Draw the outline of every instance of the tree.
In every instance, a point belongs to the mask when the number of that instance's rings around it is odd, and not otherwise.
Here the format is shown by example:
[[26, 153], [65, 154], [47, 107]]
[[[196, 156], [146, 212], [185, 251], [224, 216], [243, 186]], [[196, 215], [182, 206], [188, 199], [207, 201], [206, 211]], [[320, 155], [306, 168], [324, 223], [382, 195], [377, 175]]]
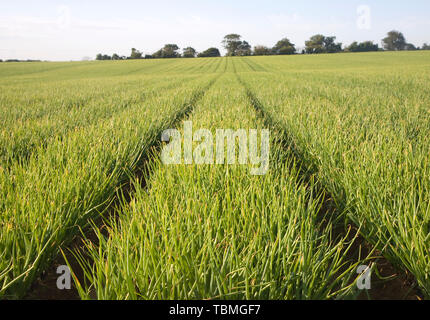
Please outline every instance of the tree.
[[429, 45], [426, 43], [424, 43], [421, 49], [422, 50], [430, 50], [430, 45]]
[[196, 56], [196, 52], [197, 53], [195, 49], [191, 47], [186, 47], [188, 48], [183, 49], [183, 57], [186, 58], [194, 58]]
[[100, 54], [101, 53], [97, 54], [96, 59], [97, 60], [112, 60], [112, 57], [108, 55]]
[[279, 55], [288, 55], [293, 54], [296, 52], [295, 45], [291, 43], [289, 39], [287, 38], [285, 38], [281, 40], [277, 42], [277, 43], [272, 49], [274, 54]]
[[241, 41], [241, 36], [237, 34], [230, 34], [225, 36], [223, 41], [222, 42], [224, 47], [227, 51], [227, 56], [247, 56], [252, 54], [252, 51], [251, 46], [248, 42], [244, 41]]
[[379, 45], [377, 44], [375, 44], [371, 41], [366, 41], [359, 44], [359, 51], [362, 52], [379, 51]]
[[256, 45], [258, 46], [255, 46], [253, 51], [253, 55], [258, 56], [260, 56], [271, 55], [272, 53], [271, 49], [265, 46], [260, 45]]
[[358, 42], [354, 41], [356, 42], [353, 42], [350, 46], [346, 47], [346, 49], [345, 50], [349, 52], [359, 52], [359, 46]]
[[349, 46], [346, 49], [346, 51], [351, 52], [362, 52], [379, 51], [379, 47], [378, 44], [374, 44], [372, 41], [366, 41], [361, 43], [355, 42], [354, 42]]
[[414, 47], [416, 46], [410, 43], [407, 43], [405, 47], [405, 50], [412, 51], [418, 50], [417, 47]]
[[163, 58], [175, 58], [180, 57], [180, 55], [177, 51], [179, 50], [179, 47], [175, 44], [166, 44], [162, 50], [163, 54]]
[[239, 47], [242, 43], [241, 38], [241, 36], [237, 34], [230, 34], [225, 36], [223, 41], [222, 42], [224, 47], [227, 51], [227, 56], [235, 56], [237, 55], [237, 51]]
[[112, 60], [121, 60], [121, 58], [118, 54], [114, 53], [112, 56]]
[[310, 40], [306, 41], [305, 43], [306, 49], [306, 53], [311, 54], [323, 53], [325, 52], [324, 47], [324, 41], [325, 37], [322, 35], [318, 34], [311, 37]]
[[198, 54], [198, 57], [220, 57], [221, 55], [219, 49], [212, 47]]
[[394, 51], [405, 50], [405, 49], [407, 45], [404, 35], [400, 32], [394, 30], [389, 32], [388, 31], [387, 37], [382, 40], [383, 44], [385, 50], [392, 51]]
[[323, 40], [324, 44], [325, 52], [328, 53], [334, 53], [341, 52], [342, 50], [342, 44], [340, 43], [335, 43], [336, 37], [334, 36], [330, 37], [325, 37], [324, 42]]
[[163, 48], [159, 50], [152, 55], [155, 58], [176, 58], [180, 57], [180, 55], [177, 51], [179, 50], [179, 47], [175, 44], [166, 44]]
[[244, 41], [242, 41], [240, 45], [238, 47], [236, 53], [237, 56], [250, 56], [252, 53], [251, 46], [248, 42]]
[[129, 59], [142, 59], [143, 55], [142, 52], [141, 52], [134, 48], [132, 48], [132, 51], [130, 56]]
[[335, 41], [336, 37], [326, 37], [320, 34], [311, 37], [310, 40], [306, 41], [305, 46], [306, 44], [306, 53], [312, 54], [325, 53], [332, 53], [341, 52], [342, 50], [342, 44], [340, 43], [335, 43]]
[[156, 52], [152, 54], [152, 57], [157, 59], [162, 58], [163, 58], [163, 50], [161, 49]]

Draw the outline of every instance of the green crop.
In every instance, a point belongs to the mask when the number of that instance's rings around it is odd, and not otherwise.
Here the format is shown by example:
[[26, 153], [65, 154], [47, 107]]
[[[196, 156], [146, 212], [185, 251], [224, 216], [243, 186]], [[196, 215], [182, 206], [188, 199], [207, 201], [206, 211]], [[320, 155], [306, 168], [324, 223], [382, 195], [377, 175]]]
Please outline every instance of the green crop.
[[[83, 299], [334, 299], [356, 297], [357, 266], [376, 262], [371, 255], [356, 255], [353, 242], [357, 236], [348, 226], [353, 225], [366, 244], [392, 263], [400, 272], [412, 274], [425, 298], [430, 297], [430, 53], [424, 51], [347, 54], [87, 62], [73, 63], [0, 63], [0, 299], [20, 298], [26, 295], [34, 282], [71, 243], [83, 233], [85, 252], [74, 252], [85, 271], [84, 279], [74, 278]], [[216, 129], [269, 129], [271, 133], [270, 169], [265, 176], [251, 176], [250, 165], [164, 165], [160, 160], [161, 134], [165, 129], [182, 128], [183, 121], [192, 121], [196, 129], [207, 129], [214, 133]], [[96, 231], [98, 242], [94, 244], [84, 236], [91, 227]]]
[[[333, 239], [331, 222], [326, 221], [324, 227], [319, 217], [321, 212], [320, 195], [312, 193], [313, 185], [304, 186], [298, 177], [298, 171], [287, 150], [272, 138], [273, 164], [268, 174], [260, 177], [250, 175], [247, 166], [235, 165], [165, 165], [158, 160], [152, 162], [147, 190], [140, 186], [139, 180], [135, 181], [136, 192], [131, 203], [124, 202], [113, 219], [108, 221], [109, 233], [107, 238], [98, 231], [98, 247], [88, 240], [86, 251], [91, 257], [90, 261], [78, 255], [87, 276], [86, 286], [79, 283], [81, 297], [87, 299], [95, 295], [99, 299], [322, 299], [337, 298], [350, 294], [356, 263], [347, 260], [348, 244], [345, 239]], [[263, 129], [263, 124], [256, 117], [243, 88], [232, 74], [220, 78], [215, 86], [208, 91], [189, 119], [196, 128], [207, 128], [215, 132], [216, 128], [247, 129]]]

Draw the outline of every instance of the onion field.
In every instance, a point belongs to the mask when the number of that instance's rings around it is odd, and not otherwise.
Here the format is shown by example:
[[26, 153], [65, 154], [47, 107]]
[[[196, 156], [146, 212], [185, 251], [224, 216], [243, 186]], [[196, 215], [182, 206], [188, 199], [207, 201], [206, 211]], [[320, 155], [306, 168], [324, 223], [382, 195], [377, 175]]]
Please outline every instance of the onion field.
[[[232, 299], [280, 300], [373, 299], [388, 297], [399, 299], [430, 299], [430, 52], [383, 52], [348, 54], [78, 62], [0, 63], [0, 299], [38, 298], [38, 285], [60, 260], [69, 265], [73, 276], [73, 291], [77, 298], [109, 300]], [[215, 162], [166, 164], [161, 160], [163, 131], [174, 128], [183, 135], [185, 122], [192, 122], [194, 130], [206, 129], [215, 136], [218, 129], [270, 131], [270, 160], [266, 174], [253, 175], [249, 161], [219, 164]], [[367, 266], [372, 272], [372, 290], [360, 290], [359, 266]], [[205, 156], [215, 158], [206, 149]], [[200, 145], [194, 140], [193, 150]], [[51, 294], [55, 296], [55, 282]]]

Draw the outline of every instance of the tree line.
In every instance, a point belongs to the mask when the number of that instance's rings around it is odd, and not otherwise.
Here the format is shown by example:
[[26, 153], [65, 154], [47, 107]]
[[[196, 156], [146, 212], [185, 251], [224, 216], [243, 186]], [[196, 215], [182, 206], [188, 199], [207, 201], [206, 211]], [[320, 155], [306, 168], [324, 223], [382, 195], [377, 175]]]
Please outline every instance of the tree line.
[[[430, 45], [425, 43], [421, 47], [416, 47], [412, 44], [407, 42], [405, 37], [401, 32], [393, 30], [389, 32], [386, 37], [382, 40], [382, 47], [370, 41], [366, 41], [359, 43], [356, 41], [344, 48], [342, 43], [336, 42], [336, 36], [326, 36], [319, 34], [312, 36], [309, 40], [305, 42], [305, 48], [299, 52], [296, 47], [288, 38], [284, 38], [277, 42], [273, 48], [261, 45], [254, 46], [254, 48], [238, 34], [230, 34], [225, 36], [222, 42], [223, 47], [227, 51], [226, 56], [255, 56], [274, 55], [311, 54], [351, 52], [390, 51], [413, 50], [430, 50]], [[121, 56], [115, 53], [111, 56], [106, 54], [97, 53], [96, 60], [117, 60], [140, 59], [179, 58], [212, 57], [220, 57], [221, 54], [218, 48], [212, 47], [204, 51], [199, 53], [192, 47], [183, 48], [181, 54], [179, 46], [175, 44], [166, 44], [164, 47], [152, 54], [144, 54], [135, 48], [132, 48], [130, 56]], [[25, 60], [9, 59], [4, 62], [38, 62], [41, 60]]]
[[[277, 42], [274, 47], [270, 48], [262, 45], [257, 45], [253, 47], [238, 34], [230, 34], [225, 36], [222, 42], [223, 47], [227, 51], [226, 56], [255, 56], [274, 55], [311, 54], [349, 52], [393, 51], [408, 50], [430, 50], [430, 46], [426, 43], [420, 48], [408, 43], [402, 33], [394, 30], [387, 33], [387, 37], [382, 40], [382, 47], [370, 41], [366, 41], [359, 43], [356, 41], [344, 48], [342, 43], [336, 42], [336, 36], [326, 36], [319, 34], [312, 36], [309, 40], [305, 42], [305, 48], [298, 53], [295, 45], [288, 38], [284, 38]], [[199, 53], [192, 47], [183, 48], [181, 54], [179, 46], [175, 44], [166, 44], [163, 48], [150, 55], [144, 55], [140, 50], [133, 48], [129, 57], [121, 56], [117, 54], [110, 55], [98, 54], [95, 60], [116, 60], [139, 59], [178, 58], [213, 57], [220, 57], [221, 55], [218, 48], [213, 47]]]
[[96, 60], [119, 60], [142, 59], [149, 59], [172, 58], [184, 58], [207, 57], [220, 57], [221, 55], [219, 49], [215, 48], [210, 48], [202, 52], [198, 53], [194, 48], [190, 47], [184, 48], [182, 54], [179, 52], [180, 48], [175, 44], [166, 44], [165, 46], [151, 55], [147, 54], [145, 55], [140, 51], [135, 48], [132, 48], [130, 56], [119, 56], [118, 54], [114, 54], [111, 56], [103, 54], [97, 54]]
[[42, 62], [42, 60], [38, 60], [28, 59], [24, 60], [14, 59], [8, 59], [4, 61], [1, 59], [0, 58], [0, 62]]

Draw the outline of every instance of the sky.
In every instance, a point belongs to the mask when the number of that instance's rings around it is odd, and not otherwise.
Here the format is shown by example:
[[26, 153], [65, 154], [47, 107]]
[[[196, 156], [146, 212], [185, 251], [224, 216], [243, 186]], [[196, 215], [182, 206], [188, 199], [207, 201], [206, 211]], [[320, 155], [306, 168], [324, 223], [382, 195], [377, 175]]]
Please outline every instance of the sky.
[[19, 0], [9, 1], [1, 0], [0, 5], [0, 59], [34, 59], [58, 61], [81, 60], [87, 57], [94, 58], [97, 53], [110, 54], [129, 55], [132, 47], [149, 54], [154, 52], [167, 43], [175, 43], [181, 48], [192, 46], [199, 52], [211, 47], [221, 48], [221, 41], [226, 34], [237, 33], [252, 45], [261, 45], [272, 46], [280, 39], [287, 37], [299, 48], [304, 47], [304, 42], [313, 35], [319, 33], [329, 36], [336, 36], [338, 41], [348, 46], [353, 41], [372, 40], [379, 44], [389, 30], [400, 30], [409, 42], [419, 46], [425, 42], [430, 43], [430, 0], [332, 0], [328, 1], [320, 0], [266, 0], [262, 1], [252, 0], [165, 0], [161, 1], [147, 0]]

